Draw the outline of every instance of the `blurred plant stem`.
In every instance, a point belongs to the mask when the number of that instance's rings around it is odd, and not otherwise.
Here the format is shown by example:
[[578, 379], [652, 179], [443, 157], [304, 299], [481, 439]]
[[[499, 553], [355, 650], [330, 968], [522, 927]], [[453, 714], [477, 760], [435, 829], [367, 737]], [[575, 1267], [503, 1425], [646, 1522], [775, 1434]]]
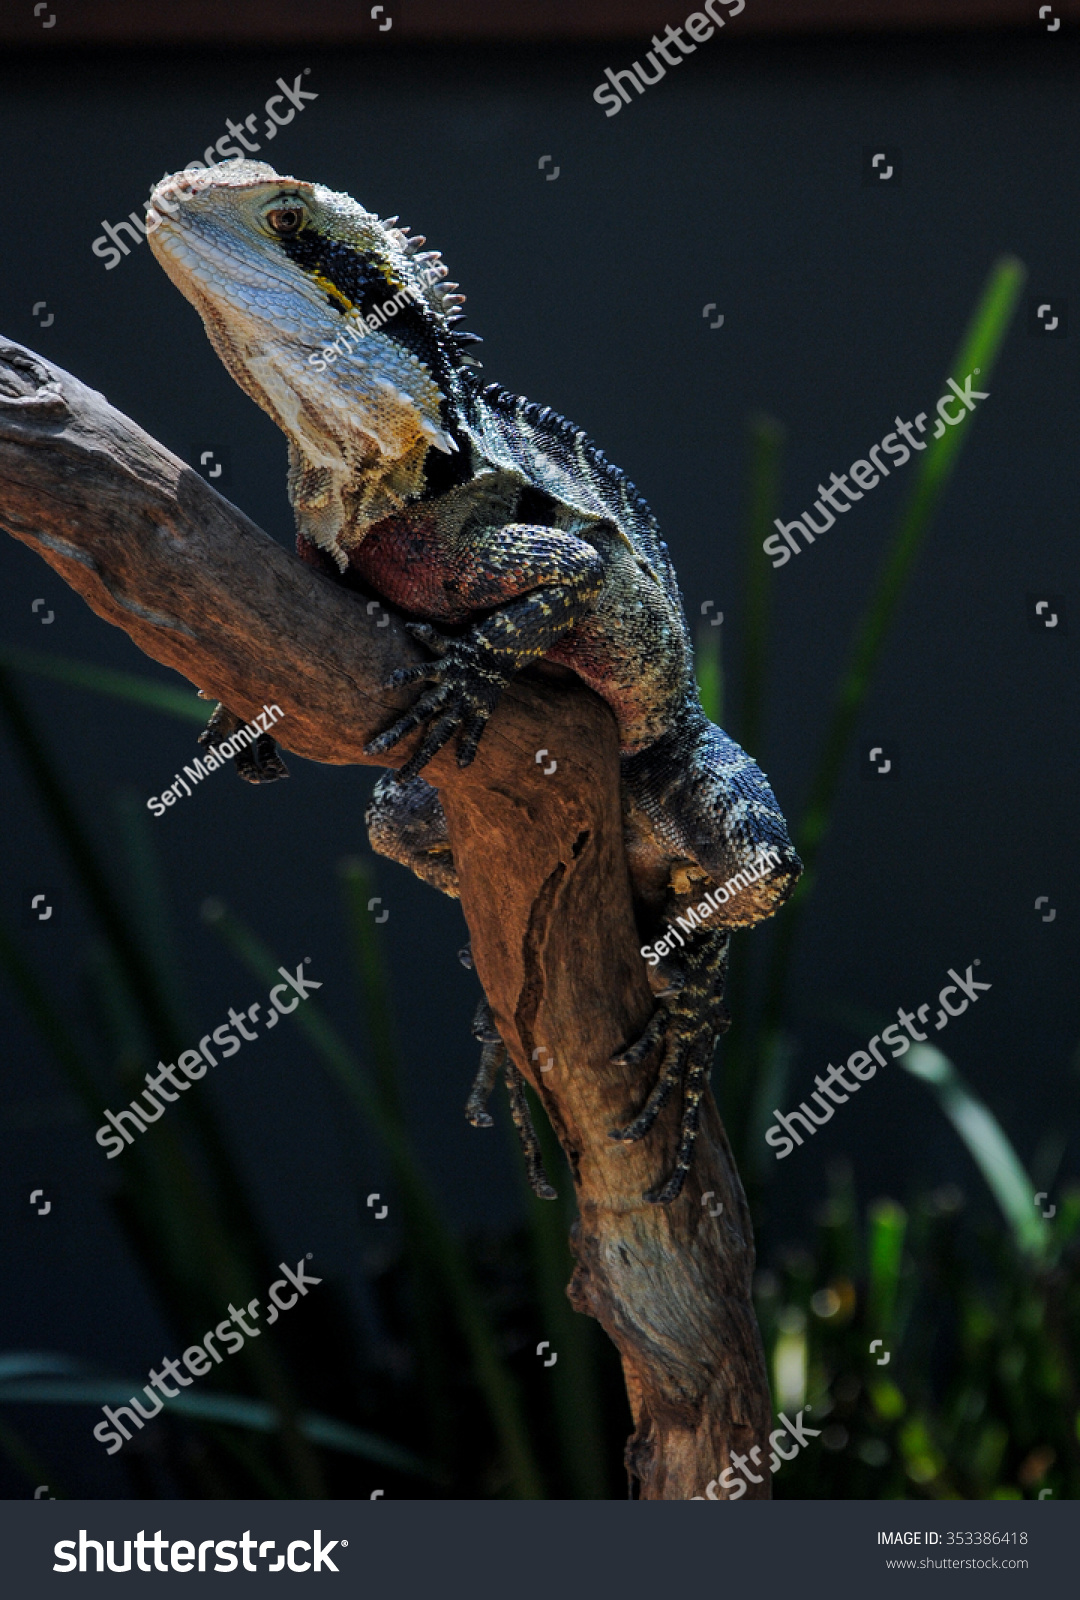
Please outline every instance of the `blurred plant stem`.
[[707, 624], [699, 628], [695, 652], [696, 675], [701, 705], [708, 719], [719, 726], [723, 723], [724, 689], [721, 645], [716, 630]]
[[29, 650], [12, 646], [0, 646], [0, 663], [20, 671], [145, 707], [196, 725], [204, 725], [209, 719], [211, 703], [201, 699], [193, 689], [179, 689], [171, 684], [162, 683], [144, 674], [126, 673], [42, 651]]
[[[960, 451], [975, 423], [969, 413], [957, 426], [946, 428], [940, 438], [930, 440], [918, 467], [914, 485], [881, 568], [874, 591], [855, 632], [848, 665], [838, 684], [833, 710], [810, 787], [806, 809], [796, 835], [796, 845], [804, 863], [804, 874], [781, 918], [766, 985], [765, 1014], [770, 1021], [778, 1015], [785, 988], [793, 939], [815, 881], [819, 851], [828, 831], [836, 795], [858, 717], [869, 693], [873, 675], [914, 565], [952, 475]], [[977, 370], [982, 384], [988, 386], [1026, 277], [1023, 266], [1008, 256], [995, 264], [964, 336], [949, 375], [959, 383]]]
[[[408, 1318], [424, 1396], [424, 1415], [430, 1429], [430, 1448], [451, 1482], [456, 1481], [456, 1430], [449, 1369], [450, 1350], [442, 1331], [438, 1265], [434, 1262], [423, 1209], [417, 1207], [412, 1185], [402, 1188], [404, 1219], [403, 1235], [408, 1275]], [[376, 1086], [384, 1113], [403, 1145], [408, 1140], [401, 1095], [401, 1060], [392, 1017], [390, 980], [379, 939], [367, 908], [375, 884], [365, 863], [355, 858], [340, 863], [339, 871], [344, 887], [353, 959], [360, 987], [362, 1016], [371, 1048]]]

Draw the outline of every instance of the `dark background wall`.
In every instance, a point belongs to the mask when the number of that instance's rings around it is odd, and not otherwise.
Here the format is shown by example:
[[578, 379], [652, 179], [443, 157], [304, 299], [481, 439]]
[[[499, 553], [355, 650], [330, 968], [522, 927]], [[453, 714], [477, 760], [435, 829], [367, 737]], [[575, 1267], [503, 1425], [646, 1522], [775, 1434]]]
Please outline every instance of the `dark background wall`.
[[[725, 655], [736, 660], [742, 592], [738, 539], [748, 414], [764, 408], [790, 429], [781, 511], [791, 519], [901, 417], [932, 409], [967, 317], [994, 258], [1010, 250], [1028, 264], [1032, 295], [1080, 302], [1077, 280], [1077, 52], [1070, 38], [1002, 34], [763, 42], [716, 38], [610, 121], [590, 97], [603, 72], [643, 54], [639, 43], [355, 52], [33, 54], [8, 63], [0, 122], [6, 184], [3, 330], [80, 376], [187, 460], [210, 448], [228, 461], [228, 496], [284, 544], [292, 541], [283, 438], [228, 378], [196, 320], [143, 246], [108, 272], [89, 243], [144, 200], [153, 181], [185, 163], [305, 67], [317, 98], [262, 152], [284, 172], [332, 185], [426, 233], [466, 290], [488, 375], [581, 423], [649, 498], [670, 543], [692, 619], [709, 598], [724, 612]], [[899, 745], [901, 779], [871, 784], [851, 761], [797, 962], [791, 1017], [799, 1045], [788, 1105], [866, 1036], [837, 1022], [837, 1007], [914, 1008], [977, 957], [993, 988], [942, 1042], [1032, 1164], [1053, 1134], [1073, 1132], [1063, 1170], [1076, 1174], [1077, 854], [1076, 340], [1030, 336], [1026, 304], [1014, 327], [890, 640], [859, 736]], [[327, 1007], [346, 1031], [356, 1032], [335, 863], [368, 850], [361, 817], [376, 774], [292, 761], [290, 782], [255, 791], [222, 772], [151, 827], [173, 900], [196, 1037], [261, 994], [198, 916], [207, 895], [233, 905], [290, 966], [309, 955]], [[110, 1169], [6, 991], [1, 991], [4, 1277], [0, 1348], [62, 1349], [120, 1370], [144, 1371], [169, 1346], [101, 1207]], [[457, 908], [382, 861], [376, 867], [411, 1106], [422, 1154], [461, 1227], [498, 1226], [521, 1208], [517, 1158], [502, 1135], [468, 1128], [461, 1111], [476, 1059], [468, 1027], [477, 987], [454, 957], [466, 934]], [[363, 1270], [350, 1241], [367, 1192], [386, 1183], [372, 1150], [287, 1024], [240, 1055], [202, 1089], [221, 1108], [274, 1237], [288, 1254], [312, 1250], [364, 1314]], [[898, 471], [817, 544], [775, 575], [776, 623], [764, 765], [789, 816], [798, 816], [837, 674], [912, 475]], [[974, 1178], [965, 1153], [923, 1089], [893, 1069], [783, 1167], [759, 1248], [799, 1234], [836, 1155], [850, 1157], [864, 1196]], [[53, 683], [20, 681], [94, 837], [118, 857], [117, 794], [156, 795], [193, 754], [194, 728]], [[33, 893], [60, 891], [52, 921], [23, 930], [27, 952], [59, 976], [72, 1014], [80, 1003], [89, 921], [71, 893], [21, 769], [0, 746], [5, 800], [4, 913], [18, 927]], [[24, 546], [1, 541], [0, 605], [7, 642], [177, 682], [96, 617]], [[903, 150], [902, 186], [863, 187], [862, 147], [879, 142]], [[1065, 594], [1071, 634], [1029, 630], [1026, 593]], [[27, 1195], [39, 1186], [53, 1202], [49, 1219], [32, 1214]], [[712, 300], [726, 322], [711, 332], [701, 311]], [[1045, 893], [1058, 914], [1046, 925], [1033, 905]], [[39, 596], [56, 615], [46, 628], [30, 608]]]

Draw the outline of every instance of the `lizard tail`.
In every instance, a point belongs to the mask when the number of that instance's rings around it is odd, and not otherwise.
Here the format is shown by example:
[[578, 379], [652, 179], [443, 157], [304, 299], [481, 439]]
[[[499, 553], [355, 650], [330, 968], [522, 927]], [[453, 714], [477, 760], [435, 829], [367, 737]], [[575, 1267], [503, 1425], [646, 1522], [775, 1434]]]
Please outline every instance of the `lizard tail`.
[[394, 772], [387, 772], [378, 780], [365, 818], [373, 850], [409, 868], [423, 881], [455, 899], [460, 897], [446, 818], [437, 791], [420, 776], [402, 784]]

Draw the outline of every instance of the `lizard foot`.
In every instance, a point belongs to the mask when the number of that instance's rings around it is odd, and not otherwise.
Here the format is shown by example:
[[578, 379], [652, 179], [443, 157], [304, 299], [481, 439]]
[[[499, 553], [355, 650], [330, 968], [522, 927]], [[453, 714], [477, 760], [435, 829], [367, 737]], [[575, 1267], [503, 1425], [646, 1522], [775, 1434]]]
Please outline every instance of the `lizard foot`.
[[500, 1069], [504, 1071], [512, 1116], [522, 1147], [529, 1183], [535, 1194], [541, 1199], [557, 1199], [557, 1194], [545, 1174], [539, 1143], [531, 1117], [525, 1093], [525, 1081], [510, 1057], [496, 1027], [489, 1003], [482, 997], [474, 1017], [472, 1031], [482, 1044], [481, 1062], [465, 1107], [467, 1120], [475, 1127], [491, 1127], [493, 1120], [486, 1107]]
[[[245, 744], [233, 757], [238, 775], [247, 782], [264, 783], [288, 777], [288, 769], [279, 752], [273, 738], [268, 734], [260, 734], [253, 744]], [[215, 752], [246, 724], [223, 704], [218, 704], [207, 725], [198, 738], [198, 743], [208, 750]]]
[[400, 688], [423, 680], [433, 684], [399, 720], [364, 746], [367, 754], [383, 755], [412, 731], [427, 724], [427, 730], [416, 751], [396, 774], [400, 784], [412, 780], [460, 728], [461, 736], [457, 759], [459, 767], [470, 765], [487, 722], [514, 669], [496, 651], [475, 636], [446, 637], [426, 623], [406, 623], [408, 632], [435, 654], [436, 660], [396, 670], [383, 687]]
[[731, 1023], [721, 998], [727, 965], [730, 932], [699, 934], [684, 963], [682, 985], [670, 985], [640, 1038], [614, 1058], [617, 1065], [637, 1067], [644, 1064], [662, 1040], [664, 1049], [660, 1072], [646, 1102], [634, 1120], [624, 1128], [611, 1130], [610, 1138], [632, 1143], [646, 1136], [676, 1088], [682, 1088], [682, 1113], [678, 1153], [670, 1175], [644, 1195], [649, 1204], [668, 1204], [680, 1194], [691, 1165], [700, 1116], [701, 1102], [706, 1089], [716, 1039]]

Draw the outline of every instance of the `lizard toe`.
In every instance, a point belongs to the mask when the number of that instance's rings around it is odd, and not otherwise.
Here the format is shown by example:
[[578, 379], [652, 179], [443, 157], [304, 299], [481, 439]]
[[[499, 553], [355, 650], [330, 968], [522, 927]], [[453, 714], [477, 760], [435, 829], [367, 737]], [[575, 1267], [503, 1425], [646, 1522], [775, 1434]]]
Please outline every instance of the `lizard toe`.
[[444, 656], [455, 641], [444, 635], [427, 622], [416, 622], [410, 621], [405, 624], [406, 631], [415, 639], [439, 657]]
[[430, 680], [436, 663], [427, 662], [395, 669], [382, 685], [383, 689], [397, 689], [405, 687], [417, 682]]
[[458, 724], [458, 718], [455, 710], [449, 710], [431, 727], [417, 749], [400, 770], [401, 781], [410, 781], [416, 777], [422, 769], [443, 747], [453, 736]]

